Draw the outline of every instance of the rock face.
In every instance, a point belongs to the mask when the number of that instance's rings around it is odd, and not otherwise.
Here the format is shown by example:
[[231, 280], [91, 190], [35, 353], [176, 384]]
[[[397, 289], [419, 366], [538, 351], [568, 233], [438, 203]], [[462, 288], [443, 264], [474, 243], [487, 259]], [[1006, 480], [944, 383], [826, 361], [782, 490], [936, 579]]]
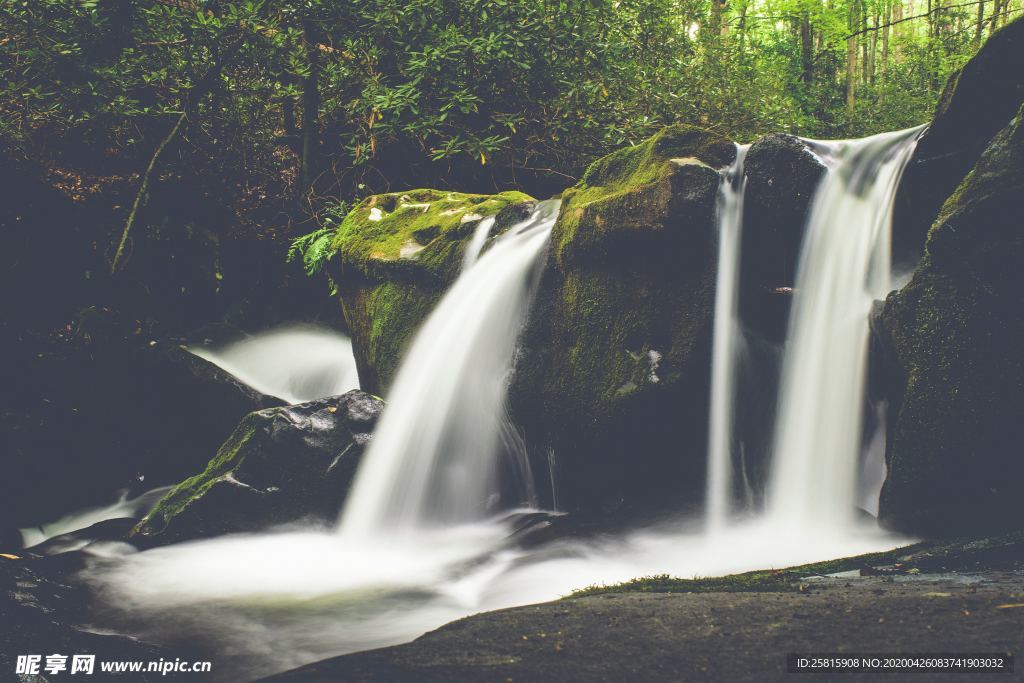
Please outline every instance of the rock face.
[[651, 508], [681, 498], [681, 490], [703, 488], [716, 249], [714, 211], [721, 170], [735, 159], [735, 145], [711, 133], [686, 126], [672, 126], [636, 147], [621, 150], [592, 164], [579, 184], [566, 191], [536, 301], [525, 329], [510, 395], [512, 414], [535, 451], [534, 472], [553, 470], [560, 508], [573, 511], [605, 513], [624, 508]]
[[745, 160], [746, 187], [745, 191], [742, 248], [742, 276], [740, 299], [740, 311], [746, 327], [777, 344], [784, 339], [792, 296], [785, 291], [793, 285], [811, 200], [825, 171], [825, 166], [798, 137], [788, 135], [768, 135], [752, 144]]
[[1021, 67], [1021, 56], [1024, 52], [1024, 20], [1017, 19], [993, 35], [966, 65], [951, 76], [941, 96], [933, 120], [919, 142], [913, 156], [904, 173], [894, 214], [894, 261], [907, 262], [918, 257], [927, 232], [944, 201], [968, 173], [990, 141], [1014, 115], [1024, 99], [1024, 71]]
[[384, 394], [393, 378], [402, 354], [416, 328], [460, 271], [466, 246], [475, 229], [486, 218], [494, 216], [493, 236], [527, 215], [535, 202], [521, 192], [506, 192], [495, 195], [474, 195], [431, 190], [370, 196], [353, 209], [342, 223], [332, 246], [338, 253], [329, 266], [332, 277], [338, 284], [344, 316], [351, 334], [361, 386], [369, 392]]
[[307, 518], [323, 521], [336, 519], [363, 451], [384, 403], [357, 389], [338, 397], [253, 412], [246, 416], [202, 472], [173, 488], [137, 526], [132, 539], [147, 545], [259, 529]]
[[[886, 374], [892, 378], [888, 476], [881, 497], [880, 517], [887, 526], [917, 534], [945, 535], [1019, 526], [1024, 504], [1019, 488], [1024, 472], [1021, 444], [1024, 440], [1024, 271], [1024, 232], [1021, 225], [1021, 198], [1024, 194], [1024, 108], [989, 145], [981, 159], [944, 206], [929, 234], [925, 257], [909, 285], [889, 297], [875, 325], [888, 366]], [[1009, 28], [1024, 29], [1022, 21]]]

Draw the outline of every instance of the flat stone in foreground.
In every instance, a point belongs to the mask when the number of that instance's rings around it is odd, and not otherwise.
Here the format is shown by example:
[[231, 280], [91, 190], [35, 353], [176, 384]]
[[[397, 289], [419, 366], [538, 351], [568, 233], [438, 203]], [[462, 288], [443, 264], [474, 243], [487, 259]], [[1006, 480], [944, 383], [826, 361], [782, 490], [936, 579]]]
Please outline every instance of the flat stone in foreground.
[[[983, 574], [883, 577], [823, 578], [806, 581], [804, 592], [610, 593], [482, 614], [451, 623], [408, 644], [334, 658], [267, 679], [273, 681], [559, 682], [582, 681], [731, 681], [824, 680], [814, 674], [803, 677], [785, 672], [787, 652], [907, 653], [978, 652], [1024, 652], [1024, 575], [1019, 572], [991, 572]], [[905, 680], [911, 674], [831, 674], [845, 681]], [[974, 681], [972, 674], [926, 674], [913, 678], [922, 681]], [[997, 675], [993, 680], [1019, 680], [1022, 662], [1013, 676]]]

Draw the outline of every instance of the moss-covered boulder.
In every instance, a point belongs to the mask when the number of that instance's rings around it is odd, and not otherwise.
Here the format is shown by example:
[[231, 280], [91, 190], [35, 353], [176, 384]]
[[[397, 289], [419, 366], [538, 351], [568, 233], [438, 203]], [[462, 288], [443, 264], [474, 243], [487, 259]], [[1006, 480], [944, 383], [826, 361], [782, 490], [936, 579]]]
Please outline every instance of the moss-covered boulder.
[[392, 380], [403, 352], [416, 328], [460, 271], [467, 245], [480, 222], [490, 217], [495, 219], [490, 234], [495, 235], [527, 215], [535, 202], [521, 192], [506, 192], [494, 195], [478, 195], [426, 189], [368, 197], [350, 212], [339, 227], [332, 246], [337, 253], [328, 266], [332, 276], [338, 284], [344, 316], [351, 334], [361, 386], [368, 391], [383, 394]]
[[895, 206], [893, 248], [897, 263], [920, 257], [926, 235], [945, 200], [964, 178], [989, 143], [1024, 102], [1024, 19], [1018, 18], [994, 34], [966, 65], [951, 75], [937, 105], [933, 120], [919, 142], [912, 158], [905, 171]]
[[539, 291], [525, 330], [510, 395], [512, 411], [536, 457], [535, 471], [553, 471], [560, 508], [595, 513], [652, 506], [678, 499], [685, 488], [701, 489], [704, 469], [716, 252], [715, 206], [721, 170], [735, 159], [736, 145], [712, 133], [685, 126], [672, 126], [637, 146], [618, 151], [592, 164], [579, 184], [565, 192]]
[[356, 389], [341, 396], [254, 412], [246, 416], [203, 471], [174, 487], [136, 527], [132, 535], [135, 542], [150, 545], [259, 529], [303, 519], [327, 521], [337, 518], [365, 446], [384, 406], [381, 400]]
[[891, 412], [888, 457], [889, 473], [881, 496], [880, 517], [886, 525], [920, 535], [944, 535], [1019, 526], [1024, 512], [1024, 449], [1024, 228], [1020, 219], [1024, 192], [1024, 108], [991, 143], [978, 163], [944, 206], [928, 237], [926, 255], [909, 285], [889, 297], [874, 327], [889, 360]]

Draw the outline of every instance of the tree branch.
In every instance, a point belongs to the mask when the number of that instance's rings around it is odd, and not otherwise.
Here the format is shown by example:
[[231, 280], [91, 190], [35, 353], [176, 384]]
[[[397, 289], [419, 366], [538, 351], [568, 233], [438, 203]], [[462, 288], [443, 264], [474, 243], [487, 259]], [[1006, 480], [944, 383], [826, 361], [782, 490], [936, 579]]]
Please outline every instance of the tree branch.
[[238, 51], [243, 41], [242, 36], [238, 36], [221, 54], [213, 65], [193, 86], [186, 95], [182, 112], [168, 134], [163, 138], [152, 156], [142, 177], [142, 181], [136, 195], [110, 268], [111, 275], [115, 274], [119, 264], [123, 259], [124, 251], [138, 211], [147, 193], [150, 178], [159, 158], [167, 146], [174, 140], [188, 117], [190, 109], [209, 91], [222, 70]]

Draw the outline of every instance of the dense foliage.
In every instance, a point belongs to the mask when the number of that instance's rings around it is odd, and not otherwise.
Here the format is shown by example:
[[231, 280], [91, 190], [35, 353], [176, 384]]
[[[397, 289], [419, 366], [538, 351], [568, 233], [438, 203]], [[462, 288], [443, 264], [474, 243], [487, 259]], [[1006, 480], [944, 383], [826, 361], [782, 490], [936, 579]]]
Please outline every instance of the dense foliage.
[[947, 75], [965, 61], [987, 36], [1023, 9], [1019, 0], [763, 0], [304, 0], [11, 0], [0, 7], [0, 141], [27, 156], [102, 173], [142, 174], [157, 148], [165, 151], [154, 167], [185, 167], [227, 187], [231, 194], [257, 202], [272, 197], [301, 198], [313, 210], [366, 193], [429, 184], [483, 190], [517, 185], [533, 192], [553, 191], [572, 182], [587, 162], [613, 148], [638, 141], [666, 122], [693, 122], [743, 141], [772, 130], [820, 137], [851, 136], [916, 125], [927, 119]]

